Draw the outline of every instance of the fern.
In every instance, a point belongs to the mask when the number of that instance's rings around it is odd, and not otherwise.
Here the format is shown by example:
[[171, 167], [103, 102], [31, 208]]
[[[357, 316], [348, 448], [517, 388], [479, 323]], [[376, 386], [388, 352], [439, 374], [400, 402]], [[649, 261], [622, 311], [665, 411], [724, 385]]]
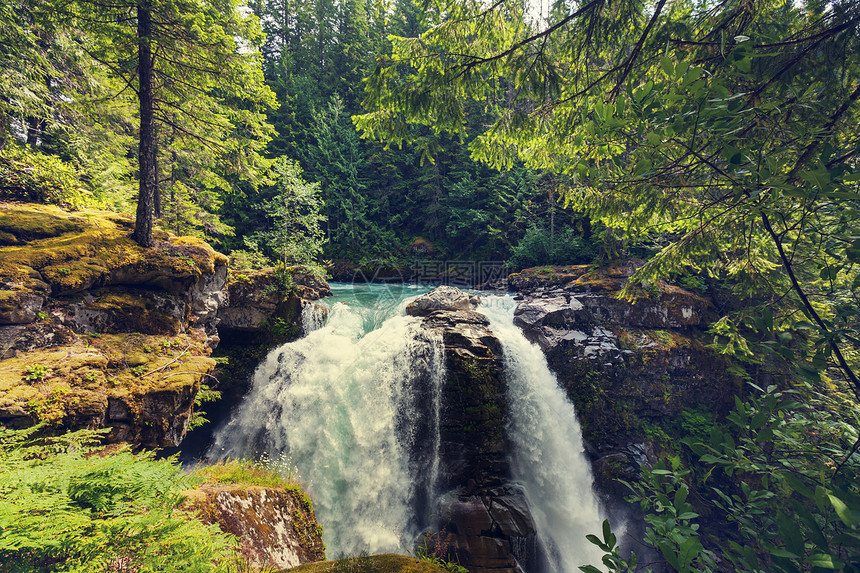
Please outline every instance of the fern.
[[208, 526], [178, 511], [183, 499], [181, 492], [193, 486], [194, 478], [184, 474], [172, 459], [156, 460], [152, 451], [135, 454], [127, 450], [108, 455], [96, 453], [96, 445], [104, 431], [78, 431], [54, 438], [39, 437], [39, 427], [25, 430], [0, 430], [0, 573], [127, 571], [190, 572], [231, 571], [237, 564], [235, 541], [220, 532], [216, 525]]

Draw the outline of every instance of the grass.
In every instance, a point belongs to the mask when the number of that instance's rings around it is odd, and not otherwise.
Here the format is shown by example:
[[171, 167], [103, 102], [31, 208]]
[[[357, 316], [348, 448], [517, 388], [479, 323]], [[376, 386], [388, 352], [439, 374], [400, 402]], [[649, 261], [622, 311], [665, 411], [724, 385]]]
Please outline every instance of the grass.
[[308, 563], [289, 570], [292, 573], [447, 573], [447, 570], [438, 565], [407, 556], [390, 554], [350, 557], [334, 561]]
[[203, 479], [205, 483], [229, 485], [233, 484], [252, 485], [263, 487], [277, 487], [290, 488], [297, 485], [295, 470], [286, 463], [273, 463], [266, 459], [259, 460], [226, 460], [207, 466], [197, 466], [192, 473]]

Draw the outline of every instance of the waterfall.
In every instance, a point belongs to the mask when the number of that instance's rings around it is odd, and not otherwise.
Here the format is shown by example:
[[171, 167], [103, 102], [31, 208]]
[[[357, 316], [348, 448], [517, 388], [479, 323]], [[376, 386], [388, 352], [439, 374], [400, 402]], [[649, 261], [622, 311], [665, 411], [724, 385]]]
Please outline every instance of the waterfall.
[[588, 533], [599, 534], [603, 520], [593, 489], [589, 463], [584, 454], [580, 427], [573, 406], [549, 369], [544, 355], [538, 346], [529, 342], [512, 320], [516, 303], [511, 296], [484, 296], [478, 310], [490, 320], [490, 328], [503, 345], [511, 407], [508, 434], [514, 448], [512, 455], [514, 476], [523, 486], [545, 554], [543, 558], [547, 570], [574, 573], [580, 565], [600, 563], [601, 553], [584, 538]]
[[[320, 314], [305, 316], [306, 337], [273, 350], [255, 372], [252, 388], [226, 425], [218, 430], [209, 458], [267, 456], [277, 460], [287, 455], [313, 500], [330, 556], [407, 551], [438, 510], [438, 498], [446, 492], [435, 489], [439, 474], [440, 426], [445, 409], [440, 399], [445, 381], [443, 341], [419, 326], [422, 319], [405, 316], [406, 303], [428, 289], [403, 287], [332, 285], [334, 296], [321, 302], [329, 309], [325, 321]], [[539, 348], [529, 343], [513, 322], [513, 297], [485, 296], [478, 310], [490, 318], [490, 328], [503, 345], [511, 408], [508, 428], [514, 477], [523, 487], [534, 518], [543, 554], [537, 567], [541, 573], [574, 573], [581, 564], [600, 562], [600, 556], [585, 539], [586, 534], [600, 531], [601, 521], [574, 411], [551, 373]]]
[[[414, 290], [368, 293], [364, 286], [360, 296], [344, 290], [328, 301], [329, 315], [327, 322], [301, 339], [273, 350], [255, 372], [252, 388], [226, 426], [218, 431], [209, 457], [249, 457], [266, 453], [272, 460], [287, 454], [313, 499], [317, 515], [324, 528], [329, 556], [405, 551], [421, 524], [414, 514], [415, 503], [426, 505], [432, 487], [433, 455], [416, 458], [413, 451], [434, 451], [432, 423], [439, 415], [421, 409], [439, 409], [431, 398], [428, 407], [417, 400], [412, 388], [421, 377], [438, 386], [438, 372], [443, 371], [440, 341], [429, 339], [418, 326], [419, 319], [403, 315], [407, 297], [421, 293]], [[416, 444], [429, 438], [430, 444]]]

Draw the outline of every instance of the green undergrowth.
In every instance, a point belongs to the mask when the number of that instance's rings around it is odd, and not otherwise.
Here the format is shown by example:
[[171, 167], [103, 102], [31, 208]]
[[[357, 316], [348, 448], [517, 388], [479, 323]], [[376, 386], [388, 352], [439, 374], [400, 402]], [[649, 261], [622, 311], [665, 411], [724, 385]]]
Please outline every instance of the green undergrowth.
[[40, 437], [41, 426], [24, 430], [0, 429], [0, 573], [133, 571], [238, 573], [250, 569], [240, 556], [235, 539], [222, 533], [217, 525], [207, 525], [179, 510], [184, 498], [182, 492], [198, 482], [197, 476], [187, 474], [171, 459], [156, 460], [152, 452], [133, 453], [127, 449], [110, 452], [100, 450], [99, 443], [106, 430], [83, 430], [56, 437]]
[[192, 473], [202, 479], [205, 483], [222, 484], [253, 485], [263, 487], [280, 487], [289, 488], [297, 485], [295, 468], [289, 465], [288, 461], [277, 460], [273, 461], [266, 458], [255, 460], [225, 460], [208, 466], [197, 466]]
[[362, 555], [331, 561], [308, 563], [292, 569], [284, 570], [293, 573], [446, 573], [446, 569], [436, 564], [413, 557], [393, 554], [385, 554], [381, 555]]

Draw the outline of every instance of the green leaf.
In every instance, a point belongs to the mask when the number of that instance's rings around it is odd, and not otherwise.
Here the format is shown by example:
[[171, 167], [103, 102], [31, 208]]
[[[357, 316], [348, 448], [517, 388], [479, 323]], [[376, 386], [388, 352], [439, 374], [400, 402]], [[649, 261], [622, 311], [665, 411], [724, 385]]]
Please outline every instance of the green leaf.
[[652, 164], [650, 160], [642, 158], [644, 159], [639, 160], [634, 168], [634, 172], [636, 175], [640, 175], [646, 172], [651, 168]]
[[827, 496], [834, 510], [842, 522], [849, 527], [853, 525], [854, 521], [850, 511], [844, 502], [832, 494], [828, 494]]
[[803, 523], [807, 527], [809, 539], [813, 542], [818, 549], [823, 550], [827, 550], [828, 544], [826, 539], [822, 531], [811, 512], [802, 504], [792, 499], [790, 503], [795, 514]]
[[775, 557], [779, 557], [791, 559], [797, 559], [801, 556], [792, 552], [778, 547], [771, 546], [766, 549], [769, 554]]
[[597, 546], [606, 552], [608, 550], [606, 545], [596, 536], [592, 534], [587, 534], [586, 538], [589, 542]]
[[661, 66], [664, 72], [671, 77], [673, 76], [674, 72], [674, 68], [675, 66], [673, 60], [667, 56], [663, 56], [660, 61]]
[[678, 558], [677, 560], [679, 572], [683, 572], [690, 571], [690, 566], [704, 548], [697, 538], [691, 537], [680, 544]]
[[805, 551], [804, 540], [802, 535], [794, 520], [785, 515], [781, 510], [777, 514], [776, 520], [778, 529], [788, 550], [798, 555], [802, 555]]
[[809, 556], [806, 560], [806, 563], [815, 567], [833, 570], [842, 568], [843, 564], [839, 561], [834, 559], [830, 554], [818, 553]]

